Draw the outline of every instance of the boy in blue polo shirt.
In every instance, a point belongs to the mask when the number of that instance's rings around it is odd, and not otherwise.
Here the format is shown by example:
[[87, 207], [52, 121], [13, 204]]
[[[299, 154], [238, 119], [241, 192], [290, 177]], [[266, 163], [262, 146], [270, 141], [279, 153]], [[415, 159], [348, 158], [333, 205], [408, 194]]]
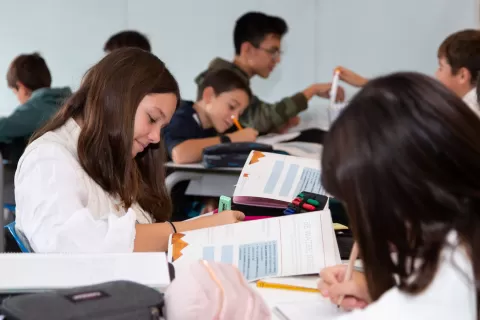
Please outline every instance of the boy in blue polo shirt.
[[234, 124], [232, 117], [239, 118], [250, 102], [251, 92], [247, 84], [234, 72], [230, 70], [223, 69], [208, 75], [203, 82], [196, 102], [188, 101], [182, 101], [179, 107], [172, 118], [169, 125], [163, 129], [163, 140], [166, 145], [169, 156], [174, 162], [179, 164], [194, 163], [201, 161], [204, 148], [225, 142], [250, 142], [255, 141], [258, 133], [255, 129], [248, 128], [225, 134]]

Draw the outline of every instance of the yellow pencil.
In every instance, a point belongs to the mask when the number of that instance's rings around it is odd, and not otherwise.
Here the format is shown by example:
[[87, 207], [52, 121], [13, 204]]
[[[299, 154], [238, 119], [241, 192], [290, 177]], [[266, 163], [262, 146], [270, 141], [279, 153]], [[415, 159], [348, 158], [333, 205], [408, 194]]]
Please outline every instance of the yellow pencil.
[[257, 281], [257, 287], [262, 288], [277, 289], [295, 291], [318, 293], [319, 293], [319, 290], [317, 289], [305, 287], [289, 285], [283, 284], [271, 283], [263, 281]]
[[234, 123], [238, 130], [243, 130], [243, 128], [236, 117], [232, 115], [231, 117]]

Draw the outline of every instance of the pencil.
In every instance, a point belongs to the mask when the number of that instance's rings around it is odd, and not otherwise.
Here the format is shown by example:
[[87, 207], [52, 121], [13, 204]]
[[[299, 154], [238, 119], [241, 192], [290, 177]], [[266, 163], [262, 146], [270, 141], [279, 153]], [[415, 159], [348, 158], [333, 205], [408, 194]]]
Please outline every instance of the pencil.
[[236, 117], [232, 115], [231, 117], [234, 123], [238, 130], [243, 130], [243, 128]]
[[[355, 261], [357, 260], [358, 256], [358, 246], [356, 242], [353, 245], [350, 255], [348, 264], [346, 272], [344, 277], [343, 282], [349, 281], [351, 279], [353, 270], [354, 268]], [[337, 305], [338, 305], [339, 308], [342, 302], [343, 302], [344, 296], [341, 296], [338, 301]]]
[[319, 293], [319, 290], [317, 289], [299, 286], [288, 285], [284, 284], [270, 283], [263, 281], [257, 281], [257, 282], [256, 286], [260, 288], [279, 289], [284, 290], [297, 291], [306, 292]]

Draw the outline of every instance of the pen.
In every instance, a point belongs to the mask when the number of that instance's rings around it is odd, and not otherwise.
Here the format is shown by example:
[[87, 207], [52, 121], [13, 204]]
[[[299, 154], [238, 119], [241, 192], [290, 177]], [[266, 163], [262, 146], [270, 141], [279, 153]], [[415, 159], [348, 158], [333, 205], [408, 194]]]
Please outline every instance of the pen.
[[231, 117], [234, 123], [238, 130], [243, 130], [243, 128], [236, 117], [233, 114]]
[[330, 96], [330, 107], [328, 111], [329, 111], [328, 114], [329, 122], [331, 125], [331, 117], [330, 113], [331, 111], [330, 109], [333, 108], [334, 104], [335, 104], [338, 87], [339, 83], [340, 71], [339, 69], [335, 69], [331, 87]]
[[[348, 264], [346, 272], [344, 277], [343, 282], [349, 281], [351, 278], [354, 267], [355, 261], [357, 260], [358, 254], [358, 246], [356, 242], [353, 245], [350, 255]], [[342, 302], [343, 302], [344, 296], [341, 296], [338, 301], [337, 305], [338, 305], [339, 308]]]
[[317, 289], [305, 287], [289, 285], [283, 284], [271, 283], [263, 281], [257, 281], [256, 287], [260, 288], [279, 289], [285, 290], [296, 291], [306, 292], [319, 293], [319, 290]]

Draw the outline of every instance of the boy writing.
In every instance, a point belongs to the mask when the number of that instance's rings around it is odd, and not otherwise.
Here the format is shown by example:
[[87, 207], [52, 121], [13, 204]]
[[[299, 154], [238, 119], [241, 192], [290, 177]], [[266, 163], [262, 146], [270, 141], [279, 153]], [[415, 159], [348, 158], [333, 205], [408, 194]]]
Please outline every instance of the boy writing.
[[200, 87], [199, 95], [196, 102], [183, 100], [170, 122], [163, 130], [162, 135], [170, 157], [174, 162], [180, 164], [201, 162], [203, 149], [207, 147], [226, 142], [255, 142], [258, 133], [255, 129], [247, 128], [228, 134], [223, 134], [233, 126], [233, 118], [238, 118], [244, 111], [250, 101], [251, 92], [247, 84], [233, 71], [226, 69], [208, 73]]

